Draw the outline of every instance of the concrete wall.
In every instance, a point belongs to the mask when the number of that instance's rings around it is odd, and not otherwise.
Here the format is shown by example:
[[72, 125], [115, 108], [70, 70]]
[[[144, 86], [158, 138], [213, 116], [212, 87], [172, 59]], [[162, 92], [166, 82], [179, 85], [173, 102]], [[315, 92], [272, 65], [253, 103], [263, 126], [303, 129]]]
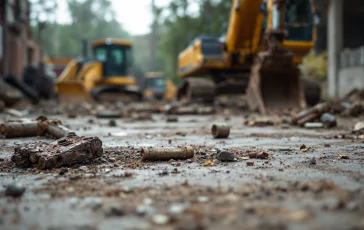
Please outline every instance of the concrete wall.
[[351, 67], [349, 68], [343, 68], [339, 70], [339, 97], [343, 96], [355, 88], [362, 89], [364, 88], [364, 67]]
[[339, 76], [338, 86], [338, 96], [341, 97], [355, 88], [361, 89], [364, 88], [364, 46], [354, 49], [345, 49], [341, 52], [340, 59], [340, 64], [338, 76]]

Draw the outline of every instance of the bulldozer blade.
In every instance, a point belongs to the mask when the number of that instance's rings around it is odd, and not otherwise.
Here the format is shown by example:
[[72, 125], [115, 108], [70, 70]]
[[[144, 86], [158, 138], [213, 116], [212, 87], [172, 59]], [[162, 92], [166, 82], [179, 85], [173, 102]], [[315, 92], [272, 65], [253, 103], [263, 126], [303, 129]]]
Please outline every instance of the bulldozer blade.
[[113, 102], [122, 102], [127, 103], [141, 101], [142, 99], [142, 94], [138, 88], [130, 86], [116, 85], [104, 85], [95, 88], [91, 90], [91, 97], [95, 100], [100, 102], [104, 101]]
[[293, 63], [293, 57], [290, 52], [281, 50], [273, 52], [269, 51], [263, 51], [257, 55], [252, 67], [247, 92], [247, 101], [250, 109], [254, 111], [258, 111], [263, 114], [266, 114], [268, 110], [291, 109], [299, 108], [301, 109], [306, 108], [306, 99], [305, 101], [303, 86], [299, 68]]
[[67, 100], [69, 99], [73, 101], [82, 101], [91, 99], [89, 95], [84, 89], [84, 87], [80, 84], [76, 82], [63, 82], [55, 85], [55, 89], [59, 98], [63, 100]]

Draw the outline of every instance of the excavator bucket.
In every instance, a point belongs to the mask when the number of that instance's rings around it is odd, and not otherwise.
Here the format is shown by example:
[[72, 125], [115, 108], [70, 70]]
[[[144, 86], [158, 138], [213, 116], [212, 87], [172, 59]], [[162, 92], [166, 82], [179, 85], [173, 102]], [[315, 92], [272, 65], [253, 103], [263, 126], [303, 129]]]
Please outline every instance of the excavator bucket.
[[59, 98], [67, 100], [69, 99], [73, 101], [82, 101], [86, 100], [90, 98], [89, 93], [85, 92], [84, 88], [80, 83], [75, 81], [76, 82], [67, 81], [69, 82], [64, 82], [56, 83], [55, 85], [55, 89]]
[[250, 109], [265, 114], [269, 111], [275, 110], [300, 108], [301, 109], [305, 108], [306, 106], [302, 81], [300, 75], [300, 71], [296, 64], [293, 61], [293, 56], [291, 52], [281, 49], [282, 50], [268, 51], [263, 51], [258, 54], [252, 67], [247, 92], [247, 101]]

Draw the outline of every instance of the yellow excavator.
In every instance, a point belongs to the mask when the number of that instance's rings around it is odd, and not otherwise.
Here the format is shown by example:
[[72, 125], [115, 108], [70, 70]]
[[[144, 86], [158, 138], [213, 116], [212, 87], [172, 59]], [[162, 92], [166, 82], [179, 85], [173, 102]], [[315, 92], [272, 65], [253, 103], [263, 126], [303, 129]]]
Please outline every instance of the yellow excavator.
[[178, 75], [185, 80], [178, 89], [177, 96], [178, 100], [195, 100], [200, 99], [211, 102], [216, 95], [227, 94], [246, 94], [248, 104], [251, 110], [258, 111], [264, 114], [269, 109], [298, 108], [305, 108], [308, 104], [315, 104], [320, 98], [320, 88], [318, 84], [301, 79], [300, 72], [298, 66], [302, 61], [303, 56], [307, 54], [314, 45], [316, 37], [315, 11], [313, 0], [233, 0], [230, 17], [225, 34], [219, 38], [211, 36], [200, 36], [190, 42], [187, 48], [180, 53], [178, 59]]
[[138, 101], [142, 99], [142, 94], [136, 84], [136, 81], [131, 72], [132, 66], [132, 57], [131, 52], [132, 46], [132, 42], [121, 40], [109, 38], [92, 42], [92, 48], [93, 54], [91, 58], [87, 58], [87, 42], [83, 42], [83, 57], [70, 61], [60, 75], [55, 84], [55, 88], [57, 95], [61, 98], [66, 98], [72, 100], [87, 100], [91, 99], [98, 101], [118, 101], [127, 102]]
[[161, 100], [170, 101], [174, 99], [176, 91], [176, 87], [171, 80], [167, 79], [166, 78], [163, 72], [147, 72], [145, 75], [145, 81], [144, 85], [143, 96], [145, 100]]

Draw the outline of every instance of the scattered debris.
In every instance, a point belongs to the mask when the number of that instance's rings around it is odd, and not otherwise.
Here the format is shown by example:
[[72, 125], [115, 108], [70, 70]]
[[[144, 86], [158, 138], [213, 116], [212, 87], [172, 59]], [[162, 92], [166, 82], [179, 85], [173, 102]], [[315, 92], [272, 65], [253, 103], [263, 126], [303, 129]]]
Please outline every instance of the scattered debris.
[[254, 158], [263, 159], [267, 159], [269, 156], [269, 154], [263, 151], [259, 152], [248, 153], [249, 158]]
[[64, 126], [60, 120], [48, 120], [45, 116], [41, 116], [34, 120], [27, 119], [15, 120], [10, 120], [3, 123], [0, 128], [1, 134], [7, 138], [21, 137], [36, 136], [47, 134], [53, 137], [57, 138], [61, 138], [66, 136], [69, 134], [76, 134]]
[[228, 137], [230, 133], [230, 127], [226, 124], [222, 123], [220, 124], [213, 124], [212, 128], [211, 129], [212, 136], [215, 138], [228, 138]]
[[321, 122], [323, 123], [326, 128], [331, 128], [336, 126], [337, 124], [337, 122], [335, 116], [334, 116], [330, 113], [326, 113], [328, 112], [324, 113], [323, 113], [320, 118]]
[[350, 157], [348, 155], [344, 154], [339, 154], [338, 157], [338, 159], [350, 159]]
[[312, 165], [316, 165], [316, 159], [314, 156], [310, 161], [309, 163]]
[[177, 122], [178, 121], [178, 117], [176, 116], [168, 116], [166, 121], [169, 122]]
[[144, 112], [138, 113], [134, 112], [136, 113], [132, 113], [131, 117], [133, 121], [137, 121], [152, 120], [152, 113]]
[[17, 110], [8, 108], [4, 110], [4, 113], [17, 117], [24, 117], [24, 114], [21, 112]]
[[204, 166], [214, 166], [214, 164], [211, 160], [207, 160], [201, 165]]
[[354, 132], [360, 131], [364, 131], [364, 122], [362, 121], [357, 123], [356, 123], [354, 127]]
[[103, 153], [102, 144], [101, 140], [97, 137], [89, 138], [72, 135], [68, 135], [68, 136], [48, 144], [40, 142], [27, 144], [19, 147], [16, 147], [13, 155], [10, 159], [19, 167], [27, 167], [36, 166], [41, 169], [50, 169], [56, 167], [78, 163], [100, 157]]
[[321, 122], [307, 122], [304, 124], [304, 128], [311, 129], [315, 129], [324, 128], [324, 124]]
[[116, 110], [102, 110], [104, 111], [99, 111], [96, 115], [97, 118], [120, 118], [122, 117], [122, 113], [120, 111]]
[[116, 127], [117, 125], [115, 120], [110, 120], [108, 124], [110, 127]]
[[21, 185], [17, 183], [13, 183], [15, 184], [11, 184], [6, 187], [5, 191], [5, 195], [7, 196], [11, 196], [17, 198], [17, 197], [21, 197], [24, 193], [26, 189], [26, 188]]
[[168, 216], [159, 214], [154, 216], [153, 215], [152, 221], [154, 224], [159, 225], [164, 225], [168, 223], [169, 223], [170, 219]]
[[246, 164], [248, 166], [254, 166], [254, 162], [250, 161], [247, 161]]
[[305, 126], [303, 125], [307, 122], [311, 122], [318, 118], [324, 113], [329, 110], [330, 106], [328, 103], [321, 103], [309, 109], [301, 111], [299, 114], [292, 119], [293, 124], [295, 124], [299, 126]]
[[274, 125], [274, 124], [273, 120], [266, 118], [258, 118], [251, 120], [247, 120], [243, 123], [248, 126], [262, 127], [266, 126], [270, 126]]
[[217, 159], [224, 162], [230, 162], [235, 160], [235, 156], [230, 152], [226, 151], [221, 151], [217, 154], [216, 159]]
[[300, 148], [301, 151], [303, 152], [307, 152], [308, 150], [308, 148], [303, 144]]
[[184, 147], [152, 147], [142, 148], [140, 152], [140, 157], [141, 155], [142, 160], [160, 160], [181, 159], [188, 159], [193, 157], [194, 155], [194, 148], [191, 146], [188, 146]]
[[12, 106], [17, 103], [21, 101], [23, 97], [20, 91], [7, 83], [1, 79], [0, 80], [0, 101], [3, 101], [5, 106]]
[[120, 207], [112, 206], [114, 207], [112, 207], [105, 212], [105, 216], [108, 217], [119, 217], [125, 215], [125, 211]]

